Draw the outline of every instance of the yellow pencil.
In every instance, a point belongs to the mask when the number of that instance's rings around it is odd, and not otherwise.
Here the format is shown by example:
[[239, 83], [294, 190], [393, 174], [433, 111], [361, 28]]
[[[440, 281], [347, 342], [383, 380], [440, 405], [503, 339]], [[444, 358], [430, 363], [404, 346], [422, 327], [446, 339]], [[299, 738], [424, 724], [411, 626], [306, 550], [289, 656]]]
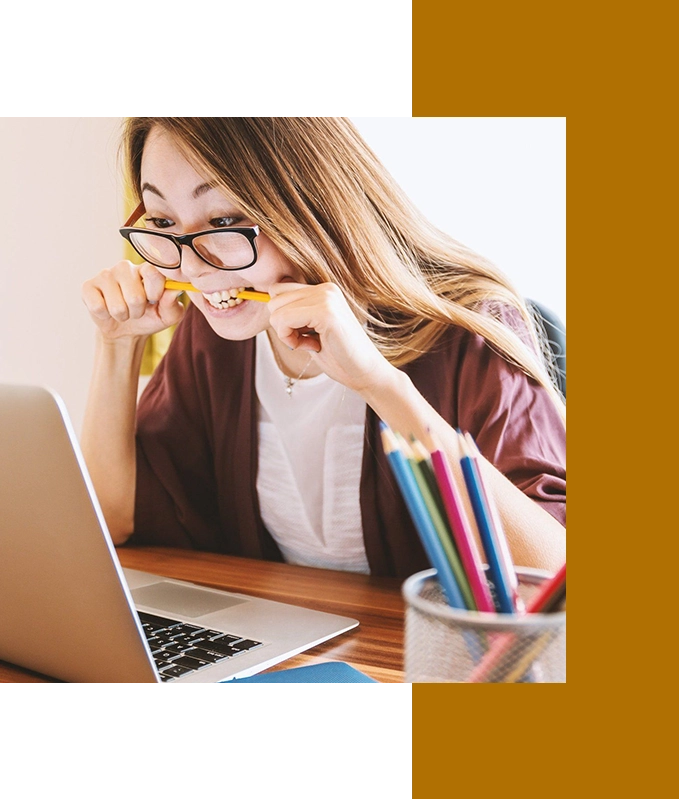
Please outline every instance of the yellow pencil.
[[260, 302], [267, 302], [271, 299], [269, 293], [245, 290], [238, 293], [236, 297], [247, 300], [252, 300]]
[[[245, 290], [238, 293], [236, 297], [247, 300], [252, 300], [260, 302], [268, 302], [270, 299], [270, 295], [263, 292]], [[181, 282], [170, 280], [166, 280], [165, 285], [165, 289], [184, 291], [198, 292], [199, 290], [189, 283]]]
[[194, 292], [199, 292], [191, 283], [180, 282], [172, 280], [166, 280], [165, 284], [165, 288], [171, 290], [187, 291]]

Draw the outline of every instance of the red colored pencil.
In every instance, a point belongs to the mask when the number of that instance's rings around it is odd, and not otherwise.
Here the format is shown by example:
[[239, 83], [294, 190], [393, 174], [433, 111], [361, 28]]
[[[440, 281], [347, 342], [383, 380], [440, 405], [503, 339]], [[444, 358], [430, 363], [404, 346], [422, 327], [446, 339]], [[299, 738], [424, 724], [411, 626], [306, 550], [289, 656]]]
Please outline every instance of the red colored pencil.
[[540, 612], [555, 612], [562, 603], [565, 597], [566, 577], [566, 563], [564, 563], [557, 573], [549, 580], [544, 581], [539, 589], [526, 606], [527, 612], [535, 613]]
[[[492, 682], [494, 675], [498, 674], [498, 668], [511, 651], [513, 646], [517, 646], [517, 636], [513, 633], [502, 633], [495, 641], [489, 650], [472, 672], [467, 681], [472, 682]], [[538, 591], [529, 602], [526, 608], [528, 613], [548, 613], [560, 611], [565, 594], [566, 571], [565, 563], [552, 578], [543, 583]], [[523, 675], [530, 664], [521, 660], [502, 681], [515, 681]], [[549, 635], [546, 633], [535, 642], [535, 646], [530, 649], [534, 659], [549, 641]]]

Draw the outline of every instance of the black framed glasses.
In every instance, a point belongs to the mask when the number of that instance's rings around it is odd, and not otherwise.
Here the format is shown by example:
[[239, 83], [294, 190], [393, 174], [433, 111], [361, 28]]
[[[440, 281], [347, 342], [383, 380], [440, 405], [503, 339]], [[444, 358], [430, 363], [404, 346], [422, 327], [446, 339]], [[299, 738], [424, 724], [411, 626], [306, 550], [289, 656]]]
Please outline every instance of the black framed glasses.
[[142, 202], [118, 231], [143, 259], [157, 267], [165, 269], [178, 269], [181, 265], [183, 246], [189, 246], [198, 257], [206, 263], [218, 269], [235, 271], [247, 268], [255, 264], [258, 256], [256, 241], [259, 231], [258, 226], [217, 229], [182, 235], [176, 235], [132, 226], [146, 210]]

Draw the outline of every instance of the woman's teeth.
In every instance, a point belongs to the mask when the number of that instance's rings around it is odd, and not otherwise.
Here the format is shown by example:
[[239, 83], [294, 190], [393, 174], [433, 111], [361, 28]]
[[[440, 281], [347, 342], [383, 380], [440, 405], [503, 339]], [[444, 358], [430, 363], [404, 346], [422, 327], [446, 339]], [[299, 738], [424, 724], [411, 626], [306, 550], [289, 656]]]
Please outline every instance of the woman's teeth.
[[244, 299], [238, 298], [237, 294], [245, 290], [245, 286], [224, 291], [216, 292], [209, 294], [203, 293], [203, 297], [215, 308], [233, 307], [242, 303]]

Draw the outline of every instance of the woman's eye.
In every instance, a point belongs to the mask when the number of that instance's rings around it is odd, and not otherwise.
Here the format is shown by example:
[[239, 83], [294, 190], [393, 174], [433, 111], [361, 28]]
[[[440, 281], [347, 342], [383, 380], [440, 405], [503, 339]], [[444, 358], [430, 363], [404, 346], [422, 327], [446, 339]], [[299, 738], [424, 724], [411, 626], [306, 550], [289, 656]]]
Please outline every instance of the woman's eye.
[[209, 223], [212, 227], [218, 228], [229, 227], [235, 225], [239, 220], [234, 217], [218, 217], [210, 220]]
[[170, 227], [174, 225], [174, 222], [168, 219], [164, 218], [151, 217], [147, 217], [145, 220], [148, 226], [155, 227], [161, 229]]

